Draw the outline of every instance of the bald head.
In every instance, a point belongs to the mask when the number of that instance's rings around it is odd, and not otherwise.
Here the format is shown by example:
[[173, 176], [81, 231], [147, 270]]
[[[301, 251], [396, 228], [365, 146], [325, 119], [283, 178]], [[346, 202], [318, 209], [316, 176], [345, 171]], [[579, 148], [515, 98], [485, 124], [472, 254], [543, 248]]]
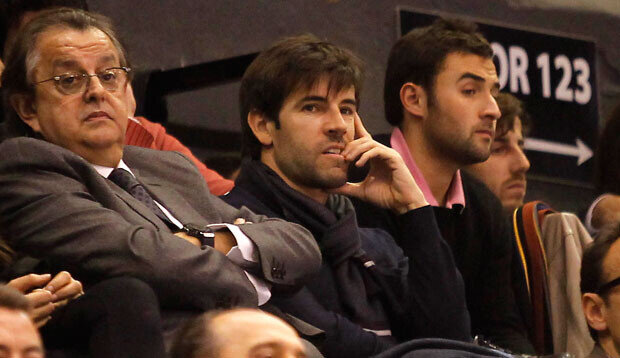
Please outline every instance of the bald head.
[[283, 358], [296, 358], [305, 357], [304, 348], [301, 340], [294, 329], [280, 318], [256, 309], [235, 309], [227, 311], [210, 312], [189, 323], [181, 331], [172, 349], [172, 358], [179, 358], [184, 357], [195, 358], [258, 358], [262, 357]]
[[37, 329], [29, 316], [30, 302], [19, 292], [11, 287], [5, 286], [0, 286], [0, 357], [33, 358], [40, 358], [44, 357], [43, 345]]

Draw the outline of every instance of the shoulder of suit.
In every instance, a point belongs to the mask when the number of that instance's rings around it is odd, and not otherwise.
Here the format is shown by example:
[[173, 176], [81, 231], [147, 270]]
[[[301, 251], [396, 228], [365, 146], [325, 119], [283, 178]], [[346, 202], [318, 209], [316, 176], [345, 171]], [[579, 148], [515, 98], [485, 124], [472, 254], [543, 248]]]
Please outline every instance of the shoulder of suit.
[[123, 159], [127, 162], [136, 161], [143, 162], [146, 160], [150, 160], [156, 163], [169, 163], [178, 165], [182, 165], [186, 163], [192, 163], [184, 154], [174, 151], [170, 151], [153, 149], [130, 145], [126, 145], [124, 148]]
[[48, 164], [53, 164], [55, 159], [66, 161], [71, 161], [86, 162], [83, 158], [67, 149], [44, 140], [30, 137], [16, 137], [5, 140], [0, 144], [0, 159], [3, 161], [15, 161], [13, 162], [30, 161], [45, 162]]

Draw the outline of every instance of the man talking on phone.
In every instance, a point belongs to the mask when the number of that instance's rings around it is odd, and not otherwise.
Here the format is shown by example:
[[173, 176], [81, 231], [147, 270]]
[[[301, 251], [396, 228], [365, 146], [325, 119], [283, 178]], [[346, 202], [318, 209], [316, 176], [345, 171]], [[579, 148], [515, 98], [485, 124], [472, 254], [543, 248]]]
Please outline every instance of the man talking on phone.
[[[234, 206], [246, 206], [258, 213], [298, 223], [313, 233], [324, 258], [320, 274], [294, 295], [274, 295], [271, 302], [283, 311], [325, 331], [325, 341], [318, 347], [326, 357], [368, 357], [406, 340], [423, 337], [438, 337], [463, 340], [470, 340], [469, 316], [465, 306], [464, 286], [448, 246], [439, 233], [433, 212], [398, 153], [376, 142], [364, 128], [358, 112], [363, 73], [360, 60], [348, 51], [310, 35], [282, 39], [260, 54], [246, 71], [241, 83], [240, 98], [244, 161], [235, 187], [224, 199]], [[400, 237], [395, 238], [383, 230], [358, 227], [353, 207], [347, 196], [352, 196], [395, 211], [400, 225]], [[352, 164], [359, 167], [370, 163], [370, 173], [362, 183], [347, 183], [347, 168]], [[396, 244], [395, 239], [401, 242], [402, 249]]]

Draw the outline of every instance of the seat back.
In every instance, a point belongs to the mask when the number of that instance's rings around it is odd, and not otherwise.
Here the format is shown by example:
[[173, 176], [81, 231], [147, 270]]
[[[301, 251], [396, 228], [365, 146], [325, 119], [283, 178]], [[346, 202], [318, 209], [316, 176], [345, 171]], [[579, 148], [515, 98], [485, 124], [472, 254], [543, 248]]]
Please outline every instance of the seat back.
[[[521, 282], [525, 283], [525, 299], [521, 298], [520, 306], [522, 315], [528, 329], [528, 335], [538, 354], [550, 354], [553, 350], [550, 319], [549, 289], [547, 284], [548, 274], [548, 267], [546, 253], [543, 245], [541, 223], [546, 215], [554, 211], [546, 204], [539, 201], [534, 201], [525, 204], [513, 212], [512, 219], [512, 233], [516, 249], [515, 258], [515, 265], [519, 265], [523, 276]], [[517, 291], [516, 297], [520, 296]]]
[[591, 243], [592, 239], [578, 218], [573, 213], [553, 213], [546, 216], [542, 226], [542, 237], [547, 259], [548, 275], [547, 275], [550, 305], [551, 328], [553, 337], [554, 352], [562, 352], [567, 351], [578, 357], [587, 356], [593, 348], [594, 342], [589, 335], [588, 326], [583, 313], [581, 303], [580, 274], [581, 260], [585, 247]]

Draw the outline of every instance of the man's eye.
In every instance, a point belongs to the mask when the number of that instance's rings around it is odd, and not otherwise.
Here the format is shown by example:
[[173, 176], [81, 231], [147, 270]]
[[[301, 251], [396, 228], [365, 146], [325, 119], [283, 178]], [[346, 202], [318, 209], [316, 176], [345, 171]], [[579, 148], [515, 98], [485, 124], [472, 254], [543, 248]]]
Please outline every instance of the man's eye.
[[59, 82], [61, 86], [71, 86], [75, 84], [79, 81], [77, 75], [62, 75], [64, 76], [60, 76]]
[[314, 104], [307, 104], [302, 107], [303, 112], [304, 111], [309, 112], [314, 112], [318, 111], [318, 106]]
[[476, 94], [476, 90], [474, 89], [465, 89], [461, 91], [463, 92], [462, 93], [469, 96], [469, 95], [473, 95]]
[[116, 74], [112, 72], [105, 72], [98, 75], [101, 81], [106, 82], [111, 82], [115, 80], [116, 78]]
[[346, 107], [342, 108], [341, 109], [341, 113], [344, 115], [352, 115], [356, 112], [353, 109]]
[[506, 148], [502, 146], [500, 146], [498, 147], [492, 148], [491, 151], [492, 154], [500, 154], [505, 152], [506, 150]]

